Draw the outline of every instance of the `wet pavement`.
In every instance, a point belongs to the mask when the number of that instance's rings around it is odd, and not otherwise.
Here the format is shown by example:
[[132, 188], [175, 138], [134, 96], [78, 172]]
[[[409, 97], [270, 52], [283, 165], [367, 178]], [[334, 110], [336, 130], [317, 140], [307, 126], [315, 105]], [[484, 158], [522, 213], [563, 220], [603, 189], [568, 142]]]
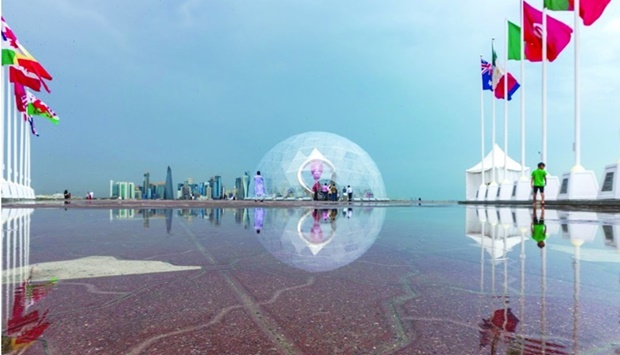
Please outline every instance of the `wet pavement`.
[[[180, 353], [251, 354], [504, 354], [510, 351], [527, 354], [620, 353], [620, 214], [555, 210], [548, 208], [542, 218], [539, 209], [533, 221], [531, 208], [445, 205], [396, 207], [381, 207], [365, 204], [330, 206], [265, 206], [256, 208], [127, 208], [123, 209], [93, 208], [3, 208], [3, 272], [2, 305], [3, 353], [23, 351], [28, 354], [176, 354]], [[540, 249], [531, 235], [543, 220], [546, 246]]]

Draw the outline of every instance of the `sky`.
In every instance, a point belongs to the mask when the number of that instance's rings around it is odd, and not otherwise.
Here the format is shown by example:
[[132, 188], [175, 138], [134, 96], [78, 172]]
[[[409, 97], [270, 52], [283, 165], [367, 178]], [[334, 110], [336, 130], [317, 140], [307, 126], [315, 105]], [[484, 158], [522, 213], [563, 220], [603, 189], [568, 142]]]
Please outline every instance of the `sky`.
[[[36, 121], [40, 137], [32, 137], [32, 186], [37, 194], [52, 194], [67, 189], [78, 197], [94, 190], [95, 197], [108, 197], [110, 180], [142, 183], [144, 172], [149, 171], [152, 181], [165, 181], [167, 165], [171, 167], [175, 184], [190, 177], [199, 182], [221, 174], [225, 186], [233, 187], [235, 178], [255, 169], [263, 155], [287, 137], [309, 131], [327, 131], [346, 137], [362, 147], [372, 157], [382, 174], [390, 199], [460, 200], [465, 198], [465, 170], [481, 161], [480, 54], [490, 61], [491, 38], [496, 38], [495, 47], [503, 61], [505, 19], [519, 22], [519, 1], [396, 1], [344, 0], [340, 1], [210, 0], [161, 1], [145, 0], [3, 0], [2, 14], [22, 43], [55, 78], [50, 82], [51, 94], [37, 94], [61, 117], [59, 126], [40, 119]], [[601, 179], [604, 167], [620, 159], [620, 88], [620, 1], [612, 1], [603, 15], [593, 26], [579, 28], [582, 132], [581, 163]], [[574, 40], [548, 68], [548, 136], [547, 171], [556, 176], [568, 172], [574, 164]], [[523, 92], [526, 102], [526, 165], [533, 168], [541, 158], [541, 64], [525, 62], [524, 85], [509, 104], [508, 155], [521, 162], [520, 102]], [[491, 93], [484, 93], [485, 149], [491, 148]], [[504, 147], [504, 101], [496, 101], [496, 143]], [[507, 68], [519, 80], [523, 79], [518, 62], [510, 61]], [[573, 27], [572, 12], [551, 14]], [[543, 0], [534, 0], [529, 3], [540, 9]]]

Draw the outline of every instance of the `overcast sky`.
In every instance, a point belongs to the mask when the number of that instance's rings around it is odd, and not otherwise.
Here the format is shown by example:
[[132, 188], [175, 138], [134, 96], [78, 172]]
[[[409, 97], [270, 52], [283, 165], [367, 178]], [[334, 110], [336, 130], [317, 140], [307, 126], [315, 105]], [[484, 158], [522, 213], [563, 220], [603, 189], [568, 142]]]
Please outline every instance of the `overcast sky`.
[[[491, 37], [496, 37], [496, 49], [503, 59], [505, 18], [519, 22], [519, 1], [372, 1], [192, 0], [182, 1], [112, 0], [3, 0], [3, 16], [29, 51], [55, 76], [50, 85], [52, 92], [38, 94], [62, 119], [57, 127], [39, 118], [37, 127], [41, 136], [32, 139], [32, 185], [38, 195], [69, 190], [80, 196], [92, 189], [96, 196], [108, 196], [109, 180], [141, 182], [144, 171], [150, 171], [152, 181], [163, 181], [169, 164], [176, 184], [190, 177], [199, 182], [220, 174], [228, 187], [247, 170], [253, 170], [264, 154], [281, 141], [297, 133], [320, 130], [343, 135], [367, 151], [382, 172], [389, 198], [465, 199], [465, 170], [480, 161], [480, 53], [489, 61]], [[613, 0], [601, 19], [589, 28], [580, 27], [582, 98], [582, 164], [601, 178], [604, 167], [620, 159], [620, 65], [620, 2]], [[548, 69], [548, 171], [555, 176], [569, 171], [574, 162], [573, 42]], [[541, 144], [541, 64], [526, 62], [526, 164], [531, 167], [538, 163]], [[520, 162], [520, 90], [510, 105], [508, 154]], [[497, 141], [503, 148], [503, 101], [497, 101]], [[491, 132], [491, 95], [486, 93], [486, 132]], [[522, 79], [518, 62], [510, 62], [508, 68], [518, 80]], [[572, 12], [553, 14], [573, 27]], [[540, 8], [543, 0], [530, 2]], [[485, 144], [490, 149], [490, 133]]]

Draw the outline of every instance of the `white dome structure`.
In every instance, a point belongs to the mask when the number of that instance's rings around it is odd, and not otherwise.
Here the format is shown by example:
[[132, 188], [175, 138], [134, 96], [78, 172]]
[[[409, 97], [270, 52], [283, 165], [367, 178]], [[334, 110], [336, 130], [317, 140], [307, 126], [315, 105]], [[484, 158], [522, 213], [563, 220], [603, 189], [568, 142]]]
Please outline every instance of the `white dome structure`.
[[386, 191], [381, 173], [372, 159], [361, 147], [349, 140], [336, 134], [325, 132], [305, 132], [291, 137], [281, 142], [266, 153], [256, 168], [264, 178], [265, 192], [267, 196], [275, 198], [303, 198], [312, 196], [312, 187], [317, 181], [323, 184], [335, 183], [339, 191], [350, 185], [353, 190], [353, 200], [387, 200]]

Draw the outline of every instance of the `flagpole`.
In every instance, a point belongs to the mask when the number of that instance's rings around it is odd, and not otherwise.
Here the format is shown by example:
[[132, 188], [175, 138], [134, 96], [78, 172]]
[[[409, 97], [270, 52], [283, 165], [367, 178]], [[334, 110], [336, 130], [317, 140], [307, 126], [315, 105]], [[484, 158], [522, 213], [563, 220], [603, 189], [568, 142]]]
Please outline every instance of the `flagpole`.
[[[7, 160], [7, 179], [10, 185], [13, 181], [12, 162], [12, 112], [10, 102], [10, 96], [11, 92], [10, 88], [10, 84], [7, 83], [6, 94], [6, 113], [7, 111], [6, 118], [7, 118], [6, 129], [7, 143], [6, 141], [7, 152], [6, 156]], [[9, 191], [9, 194], [12, 194], [10, 189], [6, 189]]]
[[508, 33], [507, 29], [508, 25], [508, 21], [505, 17], [505, 22], [504, 35], [505, 39], [504, 74], [504, 177], [502, 183], [505, 184], [508, 182], [507, 173], [508, 149], [508, 70], [507, 66], [508, 60]]
[[[21, 122], [20, 127], [21, 125], [20, 132], [21, 137], [20, 140], [20, 169], [19, 180], [22, 186], [22, 190], [25, 191], [23, 188], [25, 185], [25, 138], [25, 134], [28, 133], [25, 126], [26, 122], [20, 118], [16, 109], [16, 119]], [[26, 196], [21, 196], [24, 197]]]
[[[5, 93], [4, 94], [5, 88], [5, 69], [2, 67], [0, 67], [0, 161], [0, 202], [0, 213], [1, 215], [2, 203], [2, 188], [4, 184], [4, 173], [5, 169], [4, 160], [4, 131], [5, 109], [4, 101]], [[2, 16], [2, 0], [0, 0], [0, 16]], [[2, 233], [2, 237], [4, 237], [4, 233]], [[9, 296], [7, 293], [7, 299]]]
[[542, 163], [547, 161], [547, 82], [546, 78], [547, 48], [547, 20], [546, 9], [547, 8], [543, 7], [542, 12], [542, 43], [543, 41], [542, 50], [542, 98], [541, 102], [542, 112], [542, 138], [541, 159]]
[[[485, 167], [484, 163], [485, 153], [485, 146], [484, 142], [485, 138], [484, 121], [484, 89], [481, 84], [480, 96], [481, 120], [481, 159], [482, 157], [481, 164], [481, 174], [482, 178], [481, 182], [481, 186], [484, 186], [486, 182], [485, 179]], [[480, 61], [482, 64], [482, 55], [480, 55]]]
[[[493, 98], [492, 103], [492, 178], [491, 185], [496, 185], [497, 178], [496, 175], [496, 165], [495, 148], [494, 150], [496, 143], [496, 111], [495, 98]], [[492, 38], [492, 47], [493, 49], [494, 38]]]
[[[12, 172], [13, 170], [13, 175], [12, 179], [15, 184], [18, 184], [18, 137], [17, 133], [18, 129], [18, 122], [16, 112], [17, 114], [17, 108], [10, 101], [6, 103], [10, 109], [12, 113], [10, 118], [12, 122], [12, 146], [13, 144], [12, 151], [13, 155], [12, 160], [13, 167]], [[17, 197], [14, 191], [12, 197]]]
[[524, 21], [523, 6], [523, 0], [521, 0], [520, 11], [520, 25], [521, 29], [520, 34], [520, 57], [521, 85], [520, 90], [521, 88], [521, 180], [526, 180], [525, 173], [525, 91], [525, 75], [524, 64], [525, 60], [524, 47], [524, 34], [523, 25]]
[[575, 160], [575, 164], [572, 170], [575, 171], [580, 171], [585, 169], [581, 165], [581, 141], [580, 98], [579, 75], [579, 26], [580, 0], [574, 0], [574, 38], [575, 42], [574, 59], [575, 97], [574, 100], [575, 140], [574, 144]]

